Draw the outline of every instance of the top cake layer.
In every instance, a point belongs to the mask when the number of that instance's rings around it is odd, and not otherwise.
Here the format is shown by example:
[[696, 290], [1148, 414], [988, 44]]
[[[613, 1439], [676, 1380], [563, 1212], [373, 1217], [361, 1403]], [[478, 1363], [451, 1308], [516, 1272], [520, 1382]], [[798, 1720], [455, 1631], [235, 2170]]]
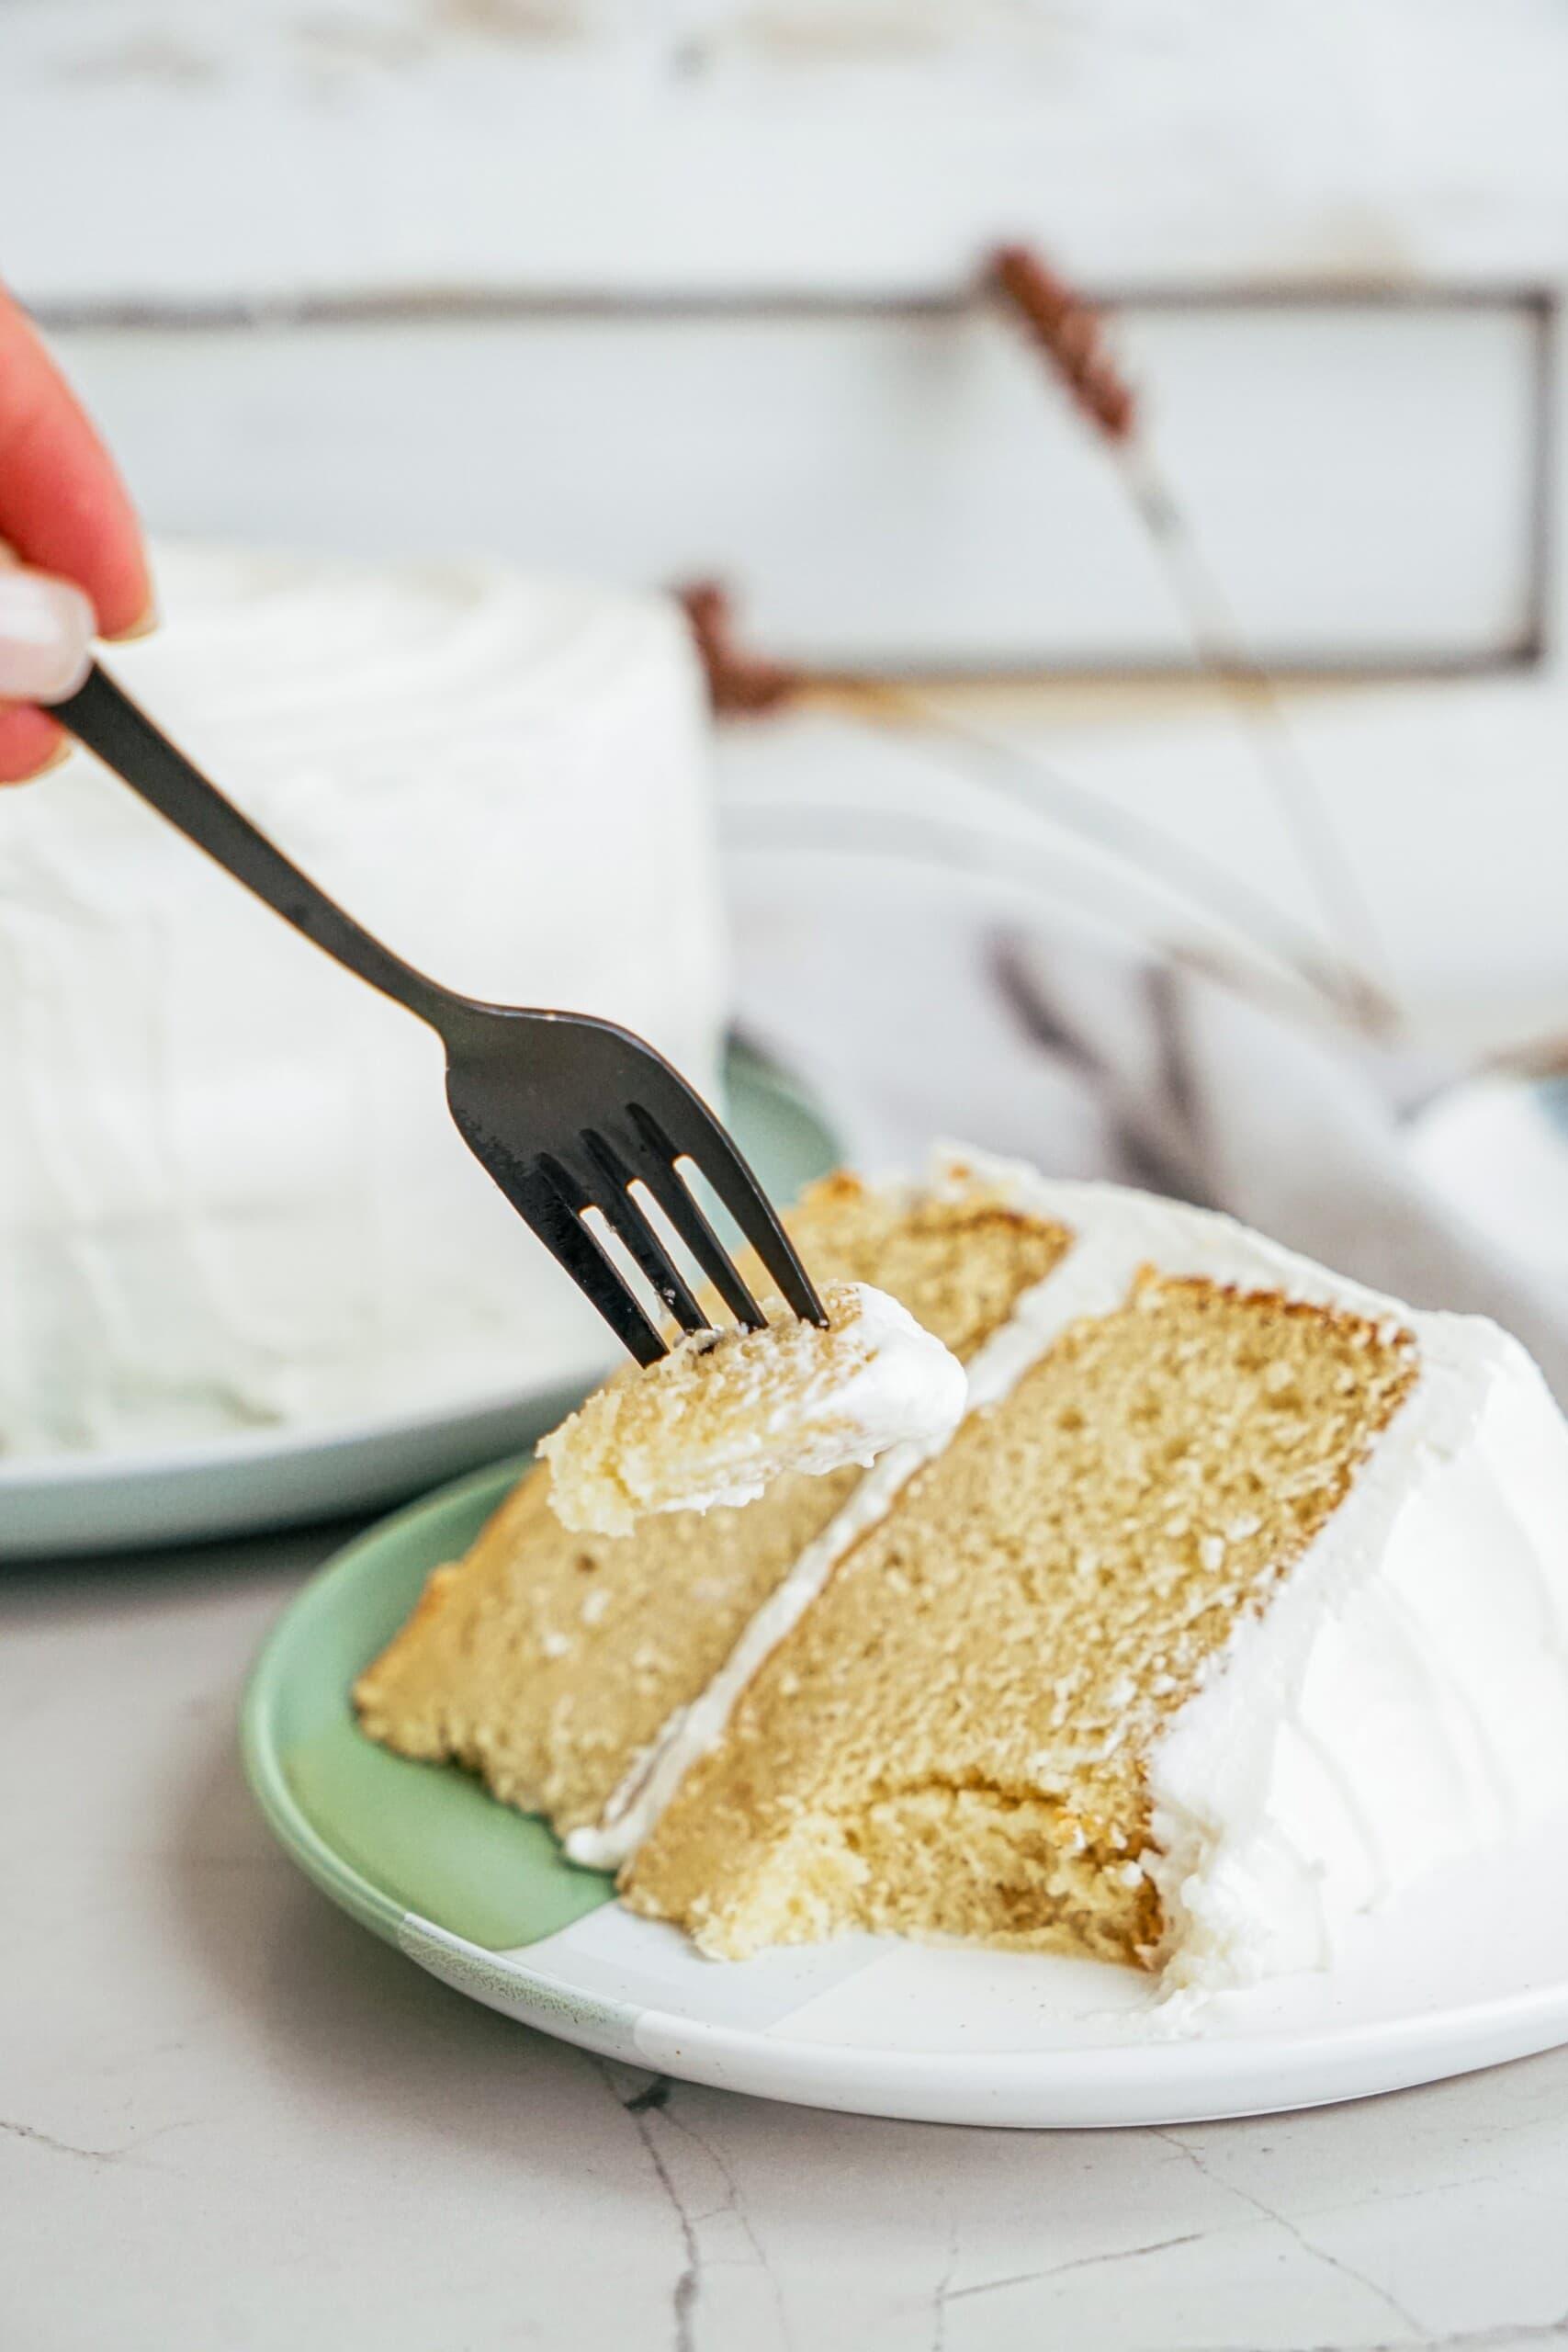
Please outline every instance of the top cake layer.
[[[470, 1159], [445, 1114], [438, 1048], [415, 1022], [319, 956], [85, 756], [0, 807], [0, 1453], [158, 1443], [276, 1421], [324, 1421], [513, 1391], [530, 1380], [580, 1378], [607, 1357], [599, 1324]], [[158, 564], [164, 628], [113, 658], [130, 690], [314, 876], [414, 964], [470, 994], [607, 1014], [646, 1034], [701, 1086], [714, 1082], [724, 964], [708, 793], [706, 701], [681, 617], [662, 601], [525, 578], [485, 562], [379, 566], [174, 548]]]

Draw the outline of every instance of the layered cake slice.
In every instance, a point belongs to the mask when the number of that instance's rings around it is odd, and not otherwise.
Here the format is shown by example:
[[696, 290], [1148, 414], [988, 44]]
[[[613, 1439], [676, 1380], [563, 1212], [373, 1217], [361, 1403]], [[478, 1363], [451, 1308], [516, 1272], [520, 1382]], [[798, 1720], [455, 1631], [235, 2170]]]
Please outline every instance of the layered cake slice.
[[873, 1283], [967, 1363], [968, 1408], [954, 1432], [825, 1478], [784, 1477], [744, 1508], [660, 1517], [619, 1538], [574, 1536], [552, 1514], [547, 1466], [528, 1476], [464, 1562], [438, 1572], [411, 1623], [357, 1686], [365, 1728], [405, 1753], [468, 1763], [502, 1798], [547, 1815], [578, 1860], [617, 1869], [623, 1899], [726, 1958], [860, 1928], [1082, 1951], [1217, 1984], [1325, 1962], [1345, 1920], [1441, 1860], [1494, 1847], [1568, 1804], [1568, 1433], [1529, 1358], [1488, 1323], [1399, 1308], [1214, 1216], [1105, 1186], [1055, 1182], [969, 1157], [919, 1187], [871, 1190], [840, 1177], [806, 1198], [792, 1228], [818, 1280]]

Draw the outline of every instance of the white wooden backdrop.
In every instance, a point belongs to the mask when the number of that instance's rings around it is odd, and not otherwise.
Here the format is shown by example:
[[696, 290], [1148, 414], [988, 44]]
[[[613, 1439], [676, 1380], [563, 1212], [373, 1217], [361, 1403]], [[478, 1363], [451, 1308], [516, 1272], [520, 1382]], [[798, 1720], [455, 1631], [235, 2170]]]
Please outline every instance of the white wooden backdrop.
[[[151, 514], [167, 528], [275, 530], [372, 548], [480, 536], [524, 554], [644, 581], [715, 569], [736, 574], [764, 639], [831, 662], [971, 667], [1182, 660], [1185, 627], [1109, 472], [996, 320], [949, 309], [998, 236], [1032, 238], [1092, 286], [1436, 286], [1553, 281], [1568, 260], [1568, 30], [1546, 0], [9, 0], [0, 14], [0, 265], [47, 319], [89, 336], [72, 352], [125, 448]], [[1392, 310], [1374, 314], [1134, 312], [1122, 332], [1171, 472], [1260, 654], [1284, 663], [1348, 654], [1456, 662], [1516, 650], [1529, 633], [1529, 329], [1518, 318]], [[138, 332], [184, 323], [181, 344]]]
[[[995, 323], [932, 311], [808, 319], [541, 314], [541, 297], [945, 300], [997, 234], [1033, 236], [1091, 281], [1490, 283], [1568, 276], [1568, 31], [1550, 0], [6, 0], [0, 11], [0, 266], [51, 319], [158, 527], [380, 548], [481, 540], [528, 559], [649, 578], [710, 564], [737, 573], [761, 639], [828, 659], [1156, 656], [1180, 650], [1179, 622], [1097, 455], [1065, 424]], [[1527, 458], [1518, 332], [1506, 321], [1389, 321], [1367, 333], [1289, 320], [1235, 351], [1224, 324], [1161, 312], [1127, 323], [1172, 467], [1255, 636], [1476, 652], [1517, 638], [1519, 499]], [[1561, 875], [1568, 844], [1568, 723], [1553, 676], [1298, 705], [1299, 738], [1365, 869], [1399, 976], [1421, 1001], [1483, 1031], [1547, 1023], [1568, 1003]], [[1301, 902], [1301, 881], [1224, 715], [1079, 718], [1043, 704], [1009, 720], [1088, 779]], [[726, 763], [740, 786], [829, 774], [857, 790], [874, 745], [737, 737]]]
[[998, 232], [1044, 237], [1087, 277], [1557, 271], [1566, 252], [1563, 33], [1556, 0], [7, 0], [0, 14], [0, 236], [9, 274], [39, 299], [265, 300], [309, 291], [420, 287], [924, 288], [955, 283]]

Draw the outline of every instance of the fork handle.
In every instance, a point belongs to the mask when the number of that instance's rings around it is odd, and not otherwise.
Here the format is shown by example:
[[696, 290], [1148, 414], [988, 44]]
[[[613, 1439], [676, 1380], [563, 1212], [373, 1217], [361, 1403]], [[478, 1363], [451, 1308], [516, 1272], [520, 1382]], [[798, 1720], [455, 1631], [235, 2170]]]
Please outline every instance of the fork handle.
[[294, 927], [356, 976], [444, 1033], [449, 1015], [464, 1002], [400, 959], [352, 918], [300, 870], [171, 743], [116, 682], [96, 663], [80, 687], [50, 712], [150, 805]]

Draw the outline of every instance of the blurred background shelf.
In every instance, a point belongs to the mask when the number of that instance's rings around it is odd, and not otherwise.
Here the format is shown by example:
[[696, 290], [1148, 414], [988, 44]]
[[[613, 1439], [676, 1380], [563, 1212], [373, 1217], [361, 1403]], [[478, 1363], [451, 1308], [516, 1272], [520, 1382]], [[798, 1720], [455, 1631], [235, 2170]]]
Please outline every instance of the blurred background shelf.
[[[11, 279], [51, 326], [161, 531], [381, 552], [462, 545], [629, 581], [727, 576], [757, 646], [817, 669], [968, 681], [950, 695], [1019, 746], [1315, 922], [1314, 899], [1230, 702], [1193, 669], [1190, 627], [1111, 468], [976, 282], [998, 236], [1030, 238], [1108, 300], [1165, 469], [1261, 663], [1283, 678], [1296, 757], [1360, 878], [1390, 977], [1420, 1028], [1482, 1046], [1561, 1024], [1568, 987], [1558, 883], [1568, 847], [1567, 699], [1551, 639], [1564, 548], [1551, 482], [1564, 395], [1551, 370], [1555, 296], [1568, 270], [1568, 152], [1561, 136], [1561, 20], [1541, 0], [1491, 10], [1417, 0], [1068, 9], [1053, 0], [333, 0], [308, 12], [276, 0], [11, 0], [0, 96], [0, 182]], [[825, 710], [724, 735], [726, 793], [941, 794], [904, 730]]]
[[[372, 554], [461, 543], [640, 584], [717, 574], [735, 583], [760, 643], [813, 669], [942, 676], [1192, 670], [1186, 619], [1113, 468], [998, 310], [976, 293], [952, 304], [729, 302], [337, 306], [252, 322], [77, 323], [44, 306], [60, 345], [163, 529], [226, 537], [256, 534]], [[1145, 392], [1163, 464], [1247, 626], [1252, 653], [1277, 673], [1480, 669], [1538, 657], [1546, 629], [1544, 545], [1554, 402], [1551, 302], [1541, 289], [1376, 293], [1332, 289], [1111, 299], [1127, 374]]]

